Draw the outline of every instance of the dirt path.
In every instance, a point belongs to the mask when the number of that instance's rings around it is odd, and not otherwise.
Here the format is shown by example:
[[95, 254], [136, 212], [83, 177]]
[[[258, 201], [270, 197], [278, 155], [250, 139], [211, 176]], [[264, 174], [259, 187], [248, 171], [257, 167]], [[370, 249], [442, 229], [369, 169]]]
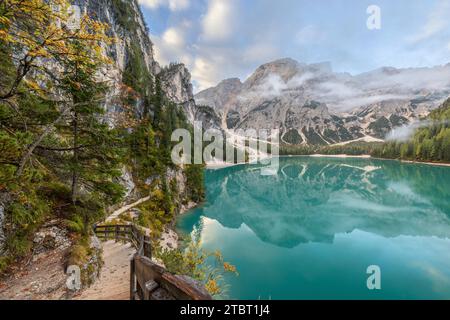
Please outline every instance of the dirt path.
[[[71, 243], [63, 243], [59, 248], [46, 252], [34, 257], [30, 263], [24, 266], [18, 266], [11, 277], [4, 279], [0, 279], [0, 300], [47, 300], [70, 299], [66, 291], [66, 284], [67, 276], [64, 272], [64, 260]], [[130, 262], [136, 251], [131, 244], [116, 243], [112, 241], [102, 243], [104, 265], [101, 270], [100, 277], [91, 287], [74, 296], [74, 300], [128, 300], [130, 287]], [[123, 213], [150, 199], [146, 197], [132, 204], [123, 207], [113, 212], [106, 222], [113, 220]], [[162, 238], [162, 244], [170, 248], [176, 246], [177, 242], [176, 234], [169, 232]]]
[[129, 300], [130, 294], [130, 262], [136, 250], [129, 244], [117, 243], [113, 241], [103, 242], [103, 258], [105, 263], [101, 271], [100, 278], [90, 287], [74, 298], [76, 300]]
[[125, 213], [130, 210], [136, 207], [141, 204], [150, 200], [150, 196], [143, 198], [133, 203], [120, 208], [112, 213], [105, 221], [106, 222], [110, 222], [115, 219], [119, 217], [121, 214]]
[[66, 299], [66, 288], [65, 284], [67, 277], [64, 272], [63, 265], [64, 257], [66, 253], [64, 250], [52, 250], [38, 258], [36, 261], [31, 261], [27, 266], [19, 266], [14, 270], [13, 275], [6, 279], [0, 279], [0, 300], [53, 300]]

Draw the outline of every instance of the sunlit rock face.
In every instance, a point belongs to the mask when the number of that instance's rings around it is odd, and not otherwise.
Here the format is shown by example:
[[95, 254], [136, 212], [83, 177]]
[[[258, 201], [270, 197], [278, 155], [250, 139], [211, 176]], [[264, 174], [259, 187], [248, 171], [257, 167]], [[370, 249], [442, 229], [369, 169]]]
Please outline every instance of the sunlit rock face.
[[[133, 55], [137, 55], [143, 58], [143, 65], [139, 67], [145, 68], [151, 78], [148, 84], [148, 92], [152, 92], [156, 77], [160, 77], [163, 91], [166, 97], [183, 108], [187, 118], [190, 122], [202, 117], [202, 113], [197, 110], [194, 98], [190, 72], [183, 64], [172, 64], [166, 67], [161, 67], [154, 57], [154, 47], [149, 35], [151, 27], [146, 25], [137, 0], [76, 0], [73, 4], [79, 5], [82, 12], [86, 12], [91, 16], [109, 25], [108, 35], [115, 39], [114, 43], [106, 47], [105, 51], [113, 63], [107, 66], [100, 72], [99, 76], [111, 83], [113, 87], [104, 106], [111, 116], [107, 117], [114, 126], [114, 112], [120, 112], [121, 108], [119, 96], [124, 73]], [[143, 108], [138, 101], [136, 107], [136, 115], [142, 114]]]
[[163, 90], [170, 100], [182, 106], [189, 121], [192, 122], [195, 120], [195, 103], [191, 81], [191, 76], [187, 68], [182, 64], [174, 64], [162, 69], [161, 75], [162, 85]]
[[86, 12], [92, 17], [109, 25], [108, 34], [116, 39], [114, 43], [107, 48], [107, 52], [113, 59], [113, 63], [118, 70], [123, 72], [125, 68], [130, 49], [133, 44], [137, 46], [145, 61], [145, 67], [153, 73], [159, 72], [159, 66], [154, 57], [154, 53], [153, 44], [150, 39], [148, 33], [149, 31], [144, 21], [142, 13], [136, 0], [121, 1], [111, 0], [75, 0], [74, 4], [80, 6], [81, 12]]
[[[182, 64], [172, 64], [166, 67], [161, 67], [154, 57], [154, 47], [149, 35], [151, 25], [147, 26], [137, 0], [75, 0], [74, 4], [79, 6], [82, 13], [86, 13], [93, 18], [108, 24], [108, 35], [116, 40], [104, 48], [105, 52], [111, 59], [112, 63], [103, 68], [97, 76], [111, 84], [111, 89], [107, 95], [104, 105], [106, 112], [105, 121], [113, 127], [117, 124], [116, 119], [120, 118], [120, 114], [123, 110], [121, 96], [123, 88], [124, 75], [130, 67], [135, 68], [142, 68], [149, 77], [146, 88], [140, 88], [150, 95], [154, 92], [154, 87], [157, 76], [161, 82], [162, 91], [167, 98], [184, 110], [187, 119], [193, 123], [198, 120], [204, 123], [206, 127], [219, 127], [219, 119], [213, 112], [209, 113], [207, 108], [197, 108], [195, 103], [189, 70]], [[133, 179], [133, 175], [128, 168], [123, 168], [121, 178], [117, 181], [125, 187], [127, 198], [138, 197]], [[144, 112], [143, 101], [137, 100], [134, 110], [135, 117], [141, 116]], [[183, 180], [179, 171], [177, 175], [178, 180]], [[184, 184], [180, 183], [179, 187], [184, 189]], [[130, 64], [135, 63], [139, 62], [139, 66]]]
[[419, 119], [441, 104], [450, 94], [450, 64], [431, 68], [402, 69], [382, 68], [359, 75], [333, 72], [330, 63], [308, 64], [300, 63], [292, 59], [281, 59], [262, 65], [243, 83], [236, 79], [225, 80], [215, 87], [203, 91], [195, 95], [198, 104], [210, 106], [221, 119], [221, 124], [224, 129], [259, 129], [280, 128], [282, 135], [282, 141], [288, 144], [329, 145], [363, 138], [368, 139], [373, 138], [384, 139], [392, 129]]
[[[196, 101], [198, 105], [204, 105], [208, 106], [213, 109], [215, 113], [223, 119], [226, 120], [225, 114], [226, 115], [233, 110], [236, 103], [235, 99], [239, 94], [242, 90], [243, 85], [239, 79], [235, 78], [231, 79], [228, 79], [221, 82], [216, 87], [205, 90], [199, 93], [195, 97]], [[235, 125], [227, 125], [231, 128]]]
[[[138, 4], [136, 0], [121, 1], [111, 0], [75, 0], [74, 4], [79, 6], [82, 13], [86, 12], [91, 17], [109, 25], [108, 35], [116, 40], [111, 45], [105, 46], [105, 52], [111, 59], [112, 63], [104, 67], [98, 75], [102, 80], [106, 81], [111, 85], [111, 89], [107, 96], [104, 106], [107, 111], [105, 119], [114, 127], [116, 119], [115, 113], [121, 111], [120, 99], [117, 98], [121, 95], [123, 75], [132, 54], [138, 55], [142, 57], [144, 63], [141, 67], [146, 69], [152, 77], [159, 72], [160, 68], [154, 57], [154, 51], [153, 44], [148, 35], [149, 30], [146, 25]], [[136, 106], [136, 114], [140, 114], [142, 107], [139, 102]], [[149, 83], [149, 90], [151, 90]]]
[[168, 98], [183, 109], [188, 121], [191, 123], [198, 122], [202, 124], [203, 128], [208, 129], [210, 128], [217, 129], [221, 126], [220, 119], [214, 110], [208, 107], [198, 105], [195, 100], [193, 92], [193, 87], [191, 81], [191, 74], [184, 64], [173, 64], [161, 69], [160, 76], [163, 90]]
[[[394, 162], [358, 160], [345, 161], [325, 159], [291, 158], [282, 158], [277, 176], [262, 176], [260, 166], [247, 166], [232, 168], [220, 171], [208, 171], [207, 178], [208, 202], [203, 211], [207, 217], [218, 221], [225, 227], [237, 229], [244, 225], [251, 229], [261, 240], [278, 246], [291, 248], [301, 243], [314, 242], [332, 243], [337, 234], [350, 233], [357, 229], [387, 237], [396, 237], [401, 235], [450, 237], [450, 205], [441, 199], [450, 198], [450, 187], [434, 190], [434, 185], [445, 186], [445, 177], [440, 176], [438, 168], [429, 168], [409, 166], [401, 166]], [[429, 183], [424, 184], [420, 177], [427, 171]]]

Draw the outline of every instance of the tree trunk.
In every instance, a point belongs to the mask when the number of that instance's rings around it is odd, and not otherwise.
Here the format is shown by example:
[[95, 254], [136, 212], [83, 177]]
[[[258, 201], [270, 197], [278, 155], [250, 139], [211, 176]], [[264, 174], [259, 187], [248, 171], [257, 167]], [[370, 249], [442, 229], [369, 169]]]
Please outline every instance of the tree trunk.
[[61, 121], [69, 109], [70, 108], [65, 108], [62, 112], [60, 116], [52, 123], [46, 127], [39, 137], [37, 138], [33, 144], [31, 144], [19, 163], [19, 167], [15, 174], [16, 178], [20, 178], [23, 174], [26, 165], [32, 155], [37, 147], [38, 147], [46, 136], [53, 132], [55, 128], [54, 126], [60, 121]]

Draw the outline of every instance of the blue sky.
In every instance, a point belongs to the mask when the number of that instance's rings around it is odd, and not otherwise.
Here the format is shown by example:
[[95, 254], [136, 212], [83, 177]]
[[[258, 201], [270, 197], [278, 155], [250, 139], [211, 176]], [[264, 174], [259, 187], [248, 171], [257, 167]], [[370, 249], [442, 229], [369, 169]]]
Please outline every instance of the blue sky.
[[[450, 62], [450, 0], [315, 0], [139, 0], [146, 20], [150, 29], [150, 36], [156, 47], [158, 61], [162, 64], [173, 62], [184, 62], [191, 71], [195, 88], [199, 90], [215, 85], [221, 80], [232, 77], [238, 77], [244, 80], [261, 64], [280, 58], [290, 57], [302, 62], [311, 63], [331, 61], [334, 71], [360, 73], [384, 66], [405, 67], [419, 67], [441, 65]], [[366, 23], [369, 16], [366, 11], [371, 4], [381, 8], [381, 30], [368, 30]]]

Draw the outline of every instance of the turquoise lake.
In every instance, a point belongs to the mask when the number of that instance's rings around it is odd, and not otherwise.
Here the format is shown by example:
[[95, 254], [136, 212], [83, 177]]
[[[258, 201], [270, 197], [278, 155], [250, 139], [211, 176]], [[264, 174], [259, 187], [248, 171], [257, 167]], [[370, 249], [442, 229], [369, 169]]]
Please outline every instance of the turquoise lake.
[[[200, 233], [203, 248], [211, 251], [220, 250], [225, 259], [237, 267], [240, 276], [226, 276], [229, 299], [450, 299], [450, 168], [367, 159], [349, 159], [298, 157], [286, 157], [281, 159], [277, 175], [267, 176], [261, 174], [262, 165], [244, 165], [206, 172], [207, 201], [200, 207], [181, 217], [178, 222], [179, 231], [186, 234]], [[367, 267], [375, 264], [381, 268], [381, 290], [368, 290], [367, 285]]]

